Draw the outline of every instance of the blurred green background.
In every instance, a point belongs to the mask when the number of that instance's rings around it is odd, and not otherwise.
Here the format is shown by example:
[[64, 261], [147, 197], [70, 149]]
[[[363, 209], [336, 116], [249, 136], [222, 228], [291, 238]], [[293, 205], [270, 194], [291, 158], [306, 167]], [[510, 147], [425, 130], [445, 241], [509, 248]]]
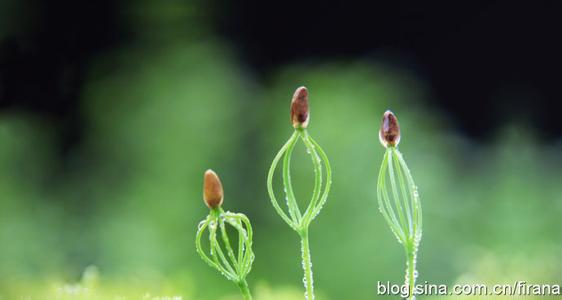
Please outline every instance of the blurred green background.
[[[452, 129], [451, 121], [440, 109], [427, 104], [432, 95], [424, 78], [409, 69], [378, 60], [356, 58], [295, 62], [278, 67], [267, 80], [258, 80], [234, 54], [233, 46], [210, 33], [212, 28], [193, 16], [197, 5], [143, 3], [122, 17], [137, 38], [134, 43], [102, 52], [87, 65], [79, 109], [85, 120], [83, 141], [61, 157], [57, 151], [55, 129], [48, 117], [19, 111], [4, 111], [0, 116], [0, 299], [112, 299], [118, 296], [134, 299], [180, 296], [184, 299], [239, 299], [237, 288], [201, 261], [194, 250], [194, 237], [198, 222], [209, 212], [202, 200], [203, 171], [211, 167], [221, 176], [225, 191], [224, 209], [246, 213], [254, 226], [256, 259], [248, 280], [257, 299], [301, 299], [303, 294], [299, 238], [276, 214], [266, 193], [265, 178], [272, 158], [292, 132], [289, 116], [290, 96], [300, 84], [309, 87], [311, 112], [309, 131], [329, 155], [333, 170], [332, 192], [321, 214], [311, 225], [310, 234], [315, 283], [319, 299], [376, 299], [376, 281], [402, 282], [405, 268], [403, 253], [377, 209], [376, 180], [384, 149], [378, 142], [378, 126], [383, 112], [391, 108], [398, 116], [402, 130], [401, 149], [419, 187], [424, 213], [424, 233], [419, 254], [419, 280], [434, 283], [510, 283], [516, 280], [539, 283], [562, 283], [562, 235], [560, 224], [562, 209], [562, 144], [559, 139], [546, 143], [539, 142], [535, 131], [516, 119], [506, 124], [485, 143], [476, 143]], [[295, 181], [309, 183], [313, 172], [301, 144], [293, 168]], [[310, 185], [298, 184], [297, 196], [308, 196]]]

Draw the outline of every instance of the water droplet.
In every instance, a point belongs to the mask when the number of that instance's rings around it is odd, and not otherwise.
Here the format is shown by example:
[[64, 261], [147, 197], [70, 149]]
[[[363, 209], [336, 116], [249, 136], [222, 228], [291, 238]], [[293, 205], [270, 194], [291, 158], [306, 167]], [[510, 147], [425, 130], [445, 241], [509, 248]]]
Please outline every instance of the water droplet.
[[289, 200], [288, 196], [285, 196], [285, 199], [288, 207], [290, 207]]
[[198, 230], [201, 230], [203, 226], [204, 227], [206, 223], [206, 220], [202, 221], [198, 224]]

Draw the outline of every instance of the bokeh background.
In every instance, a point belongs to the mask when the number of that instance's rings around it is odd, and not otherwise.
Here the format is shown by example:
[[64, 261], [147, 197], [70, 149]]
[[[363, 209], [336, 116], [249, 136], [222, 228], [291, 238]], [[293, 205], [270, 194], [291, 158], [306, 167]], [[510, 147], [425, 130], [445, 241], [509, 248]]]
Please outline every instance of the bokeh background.
[[[275, 213], [266, 194], [265, 176], [274, 155], [292, 132], [289, 117], [289, 100], [295, 88], [305, 84], [310, 90], [311, 120], [309, 130], [329, 156], [334, 173], [332, 191], [325, 207], [311, 227], [311, 244], [318, 299], [376, 299], [376, 282], [381, 281], [402, 282], [405, 265], [402, 251], [377, 209], [376, 180], [383, 151], [376, 134], [383, 111], [391, 108], [399, 117], [403, 134], [400, 146], [417, 182], [424, 210], [424, 234], [419, 255], [419, 280], [434, 283], [511, 283], [516, 280], [560, 285], [562, 278], [562, 119], [560, 115], [560, 4], [553, 1], [526, 2], [496, 1], [357, 3], [346, 1], [319, 3], [247, 1], [69, 1], [1, 0], [0, 5], [0, 299], [158, 299], [180, 295], [184, 299], [239, 299], [237, 288], [203, 263], [193, 249], [196, 226], [209, 212], [202, 202], [202, 172], [211, 167], [221, 176], [225, 190], [225, 209], [246, 213], [254, 225], [256, 261], [248, 279], [257, 299], [303, 299], [298, 237]], [[308, 197], [312, 169], [301, 146], [293, 165], [298, 197]]]

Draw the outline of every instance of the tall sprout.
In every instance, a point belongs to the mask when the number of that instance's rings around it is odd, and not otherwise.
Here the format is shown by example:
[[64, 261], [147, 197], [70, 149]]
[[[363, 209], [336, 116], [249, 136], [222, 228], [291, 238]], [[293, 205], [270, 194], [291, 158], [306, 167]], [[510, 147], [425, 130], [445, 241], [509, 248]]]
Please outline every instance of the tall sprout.
[[417, 253], [422, 234], [422, 211], [418, 191], [411, 174], [402, 155], [397, 147], [400, 141], [400, 128], [396, 116], [390, 111], [385, 111], [379, 133], [380, 142], [386, 149], [381, 166], [377, 186], [377, 192], [379, 208], [391, 230], [404, 248], [407, 262], [405, 280], [405, 284], [408, 288], [408, 299], [415, 299], [415, 281], [418, 275], [416, 268]]
[[[317, 142], [313, 140], [307, 130], [309, 119], [308, 92], [305, 87], [300, 87], [295, 92], [292, 99], [290, 114], [294, 132], [275, 157], [270, 168], [267, 179], [267, 189], [275, 210], [290, 227], [297, 232], [301, 240], [302, 263], [304, 274], [305, 298], [310, 300], [314, 299], [314, 287], [311, 258], [308, 235], [310, 223], [319, 213], [327, 199], [331, 183], [331, 171], [327, 156]], [[311, 158], [314, 171], [314, 186], [312, 196], [305, 211], [303, 213], [298, 205], [293, 191], [290, 167], [291, 159], [295, 146], [299, 140], [303, 142], [307, 152]], [[288, 214], [281, 208], [273, 190], [273, 177], [276, 169], [282, 158], [282, 176]], [[324, 179], [323, 172], [323, 164], [326, 172]]]
[[[209, 215], [204, 220], [200, 222], [196, 236], [196, 250], [204, 261], [212, 267], [217, 270], [228, 279], [236, 283], [245, 300], [250, 300], [252, 297], [246, 279], [246, 277], [251, 270], [254, 259], [254, 254], [252, 248], [252, 241], [253, 231], [249, 220], [244, 214], [238, 213], [226, 212], [222, 209], [223, 197], [223, 189], [219, 177], [211, 170], [206, 170], [204, 177], [204, 202], [210, 209]], [[238, 234], [236, 241], [236, 249], [232, 245], [227, 230], [227, 226], [231, 226]], [[208, 237], [209, 242], [208, 251], [204, 250], [202, 243], [205, 230], [209, 230]]]

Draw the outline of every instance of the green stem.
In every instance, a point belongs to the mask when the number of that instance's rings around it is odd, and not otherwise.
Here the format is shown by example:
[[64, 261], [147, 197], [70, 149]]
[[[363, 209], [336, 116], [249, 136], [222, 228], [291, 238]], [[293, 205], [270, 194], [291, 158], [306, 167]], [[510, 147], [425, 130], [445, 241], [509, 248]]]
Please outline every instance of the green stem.
[[252, 298], [248, 285], [245, 279], [242, 279], [238, 284], [239, 288], [244, 299], [245, 300], [251, 300]]
[[417, 250], [413, 247], [409, 247], [406, 249], [407, 263], [406, 278], [406, 282], [409, 286], [409, 294], [408, 299], [410, 300], [414, 300], [416, 299], [414, 291], [415, 291], [416, 269], [416, 252]]
[[302, 263], [304, 271], [305, 298], [305, 299], [310, 300], [314, 300], [314, 295], [313, 278], [312, 267], [310, 251], [308, 236], [308, 229], [303, 229], [300, 233], [302, 248]]

